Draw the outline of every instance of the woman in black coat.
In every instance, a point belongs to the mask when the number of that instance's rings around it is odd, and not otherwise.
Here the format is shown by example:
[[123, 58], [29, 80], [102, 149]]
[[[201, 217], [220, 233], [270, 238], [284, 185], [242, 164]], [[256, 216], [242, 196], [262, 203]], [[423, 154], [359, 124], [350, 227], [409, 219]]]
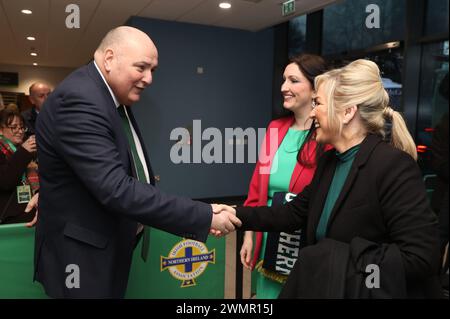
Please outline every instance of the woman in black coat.
[[33, 161], [36, 153], [36, 144], [34, 136], [29, 137], [24, 143], [25, 128], [23, 119], [20, 113], [10, 110], [0, 111], [0, 224], [29, 222], [33, 219], [34, 214], [24, 212], [26, 206], [25, 202], [20, 203], [17, 194], [17, 187], [22, 185], [26, 189], [30, 189], [30, 196], [34, 193], [38, 187], [37, 167]]
[[[315, 84], [317, 92], [314, 102], [315, 106], [310, 115], [315, 121], [317, 142], [332, 144], [335, 149], [326, 152], [321, 159], [311, 184], [290, 203], [278, 208], [258, 207], [240, 207], [235, 210], [223, 205], [224, 210], [235, 213], [242, 222], [241, 229], [267, 231], [293, 231], [306, 224], [308, 246], [301, 250], [294, 269], [280, 295], [281, 298], [385, 298], [438, 297], [437, 275], [439, 268], [439, 258], [437, 220], [430, 209], [420, 171], [415, 161], [417, 157], [415, 145], [400, 114], [388, 106], [389, 97], [383, 87], [378, 67], [375, 63], [365, 60], [357, 60], [342, 68], [328, 72], [316, 78]], [[383, 142], [385, 119], [392, 121], [392, 144]], [[290, 247], [285, 243], [279, 243], [278, 250], [280, 255]]]

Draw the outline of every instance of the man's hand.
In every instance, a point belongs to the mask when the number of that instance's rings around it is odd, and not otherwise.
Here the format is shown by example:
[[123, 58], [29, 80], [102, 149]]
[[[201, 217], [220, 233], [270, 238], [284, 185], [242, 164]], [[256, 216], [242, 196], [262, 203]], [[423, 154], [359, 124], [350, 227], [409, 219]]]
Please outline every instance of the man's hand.
[[35, 216], [31, 222], [26, 223], [25, 227], [32, 227], [36, 224], [38, 216], [38, 203], [39, 193], [36, 193], [31, 199], [26, 208], [25, 211], [27, 213], [31, 212], [34, 209], [32, 208], [36, 208], [36, 212]]
[[241, 227], [242, 222], [235, 216], [236, 212], [234, 208], [230, 206], [221, 204], [222, 205], [215, 204], [211, 204], [214, 213], [210, 231], [210, 235], [211, 234], [218, 237], [229, 233], [235, 230], [235, 226]]
[[235, 205], [233, 206], [231, 206], [223, 204], [211, 204], [213, 211], [216, 214], [220, 213], [223, 211], [229, 212], [235, 216], [236, 214], [236, 210], [234, 209]]

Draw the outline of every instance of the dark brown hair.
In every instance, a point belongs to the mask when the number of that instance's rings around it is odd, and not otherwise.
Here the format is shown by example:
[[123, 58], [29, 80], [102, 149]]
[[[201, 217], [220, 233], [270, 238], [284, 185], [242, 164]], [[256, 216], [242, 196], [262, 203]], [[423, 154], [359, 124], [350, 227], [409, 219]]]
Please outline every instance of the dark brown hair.
[[11, 124], [15, 117], [18, 117], [22, 124], [23, 125], [25, 124], [24, 119], [20, 112], [17, 111], [13, 109], [5, 109], [1, 111], [0, 112], [0, 127], [6, 127]]
[[[290, 57], [288, 65], [289, 64], [293, 63], [297, 65], [299, 69], [305, 77], [310, 83], [312, 88], [314, 88], [314, 83], [315, 77], [322, 74], [327, 71], [327, 64], [324, 59], [320, 56], [312, 54], [304, 53], [302, 54]], [[299, 151], [297, 157], [298, 162], [302, 165], [306, 167], [313, 167], [317, 162], [319, 158], [324, 152], [324, 146], [318, 143], [315, 152], [315, 158], [309, 158], [309, 147], [312, 147], [310, 142], [315, 136], [315, 127], [313, 122], [310, 128], [306, 138]]]
[[324, 59], [320, 56], [312, 54], [306, 53], [290, 57], [288, 64], [295, 63], [298, 67], [302, 73], [307, 79], [310, 83], [313, 88], [314, 86], [314, 80], [316, 76], [322, 74], [327, 71], [327, 65]]

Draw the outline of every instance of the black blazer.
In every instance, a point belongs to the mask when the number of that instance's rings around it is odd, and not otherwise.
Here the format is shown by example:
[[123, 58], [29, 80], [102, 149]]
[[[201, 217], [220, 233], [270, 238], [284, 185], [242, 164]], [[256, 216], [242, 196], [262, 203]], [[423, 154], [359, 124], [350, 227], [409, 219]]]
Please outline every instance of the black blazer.
[[38, 114], [35, 107], [34, 106], [29, 109], [21, 113], [24, 119], [25, 124], [28, 129], [26, 136], [34, 135], [35, 133], [36, 122]]
[[[210, 205], [161, 193], [156, 187], [147, 156], [146, 160], [151, 176], [151, 185], [137, 181], [130, 150], [119, 114], [111, 96], [95, 65], [91, 62], [75, 71], [65, 79], [47, 99], [37, 121], [37, 135], [40, 181], [39, 217], [36, 229], [35, 254], [35, 278], [43, 284], [48, 295], [59, 298], [66, 297], [122, 298], [126, 289], [133, 249], [136, 239], [137, 221], [183, 237], [205, 241], [209, 232], [212, 216]], [[77, 265], [80, 272], [80, 288], [66, 288], [66, 278], [72, 273], [66, 270], [67, 265]], [[139, 137], [140, 133], [130, 109], [130, 118]]]
[[[378, 136], [369, 134], [362, 143], [354, 161], [346, 181], [333, 209], [327, 227], [326, 237], [349, 244], [354, 238], [358, 237], [380, 244], [385, 243], [397, 245], [401, 253], [405, 273], [408, 296], [424, 296], [424, 282], [436, 274], [439, 268], [438, 234], [436, 217], [431, 211], [419, 168], [413, 159], [407, 154], [382, 141]], [[308, 246], [316, 243], [316, 232], [318, 224], [338, 160], [334, 150], [329, 150], [320, 160], [312, 182], [291, 203], [275, 209], [264, 207], [257, 208], [247, 207], [237, 208], [237, 216], [243, 223], [242, 230], [293, 231], [306, 224]]]
[[[279, 296], [280, 299], [290, 299], [294, 298], [305, 299], [341, 299], [345, 298], [352, 299], [403, 299], [407, 297], [406, 290], [405, 276], [400, 252], [397, 245], [383, 244], [374, 243], [356, 236], [349, 244], [327, 238], [320, 240], [317, 244], [308, 246], [300, 250], [298, 260], [294, 266]], [[376, 271], [374, 265], [378, 267]]]

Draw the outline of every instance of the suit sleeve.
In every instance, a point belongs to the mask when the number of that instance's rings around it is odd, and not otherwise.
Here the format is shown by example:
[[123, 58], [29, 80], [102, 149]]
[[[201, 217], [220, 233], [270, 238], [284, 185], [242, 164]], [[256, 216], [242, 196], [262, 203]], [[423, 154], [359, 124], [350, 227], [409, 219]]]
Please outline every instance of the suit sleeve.
[[439, 266], [438, 235], [437, 220], [430, 207], [422, 180], [420, 171], [414, 160], [407, 154], [403, 152], [398, 152], [391, 158], [386, 158], [383, 162], [387, 165], [380, 165], [382, 171], [378, 173], [379, 196], [384, 219], [388, 229], [391, 242], [399, 247], [407, 280], [412, 279], [424, 278], [435, 274]]
[[259, 191], [260, 187], [259, 174], [259, 167], [260, 165], [259, 160], [256, 164], [255, 169], [252, 176], [249, 187], [248, 195], [246, 201], [244, 202], [244, 206], [248, 206], [253, 207], [257, 206], [259, 201]]
[[152, 185], [140, 182], [136, 179], [128, 175], [121, 161], [115, 139], [115, 134], [112, 122], [115, 115], [114, 110], [109, 113], [100, 107], [89, 102], [78, 94], [66, 95], [57, 112], [55, 124], [58, 137], [56, 148], [65, 161], [70, 166], [74, 173], [95, 198], [110, 211], [142, 223], [177, 235], [202, 241], [206, 241], [211, 224], [212, 212], [210, 205], [185, 198], [164, 194]]
[[306, 186], [302, 192], [292, 201], [281, 206], [275, 207], [240, 207], [236, 209], [237, 216], [242, 222], [241, 230], [265, 231], [272, 232], [292, 232], [300, 228], [305, 225], [307, 220], [310, 191], [310, 186]]
[[[261, 173], [264, 172], [263, 165], [261, 162], [264, 153], [265, 154], [270, 153], [270, 142], [267, 140], [270, 139], [270, 130], [274, 128], [273, 125], [274, 122], [271, 122], [267, 128], [266, 133], [262, 142], [261, 146], [261, 150], [250, 182], [248, 194], [246, 201], [244, 202], [244, 206], [248, 206], [255, 207], [259, 205], [259, 199], [261, 188]], [[265, 168], [268, 175], [270, 171], [269, 163], [265, 163]]]

